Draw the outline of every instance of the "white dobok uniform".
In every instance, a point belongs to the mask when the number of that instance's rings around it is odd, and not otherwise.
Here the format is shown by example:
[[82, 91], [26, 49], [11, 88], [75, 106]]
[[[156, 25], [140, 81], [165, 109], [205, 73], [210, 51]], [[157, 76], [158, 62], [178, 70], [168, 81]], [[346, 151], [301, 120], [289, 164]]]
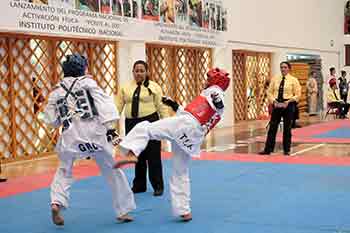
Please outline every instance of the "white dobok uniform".
[[173, 169], [170, 184], [170, 193], [172, 208], [175, 215], [183, 215], [191, 212], [190, 203], [190, 192], [189, 163], [192, 157], [200, 157], [200, 148], [205, 136], [217, 123], [220, 120], [223, 113], [223, 109], [218, 109], [213, 105], [212, 94], [218, 94], [222, 102], [224, 98], [224, 93], [222, 89], [217, 86], [212, 86], [203, 90], [200, 95], [197, 97], [184, 109], [180, 106], [175, 116], [159, 120], [151, 123], [147, 121], [142, 122], [136, 125], [127, 135], [120, 144], [122, 154], [126, 154], [130, 150], [138, 156], [145, 148], [149, 140], [168, 140], [171, 142], [173, 155]]
[[106, 135], [107, 129], [105, 125], [110, 124], [120, 118], [114, 104], [113, 98], [104, 93], [97, 84], [89, 75], [76, 78], [72, 77], [65, 77], [55, 88], [50, 94], [47, 105], [43, 114], [43, 121], [54, 127], [58, 127], [62, 126], [62, 132], [57, 143], [56, 148], [60, 161], [60, 165], [56, 172], [54, 179], [51, 185], [51, 202], [67, 208], [70, 194], [70, 188], [73, 182], [72, 169], [75, 159], [83, 158], [89, 156], [94, 158], [100, 169], [102, 174], [107, 180], [112, 192], [113, 207], [117, 216], [123, 215], [136, 208], [134, 197], [124, 172], [120, 169], [113, 169], [114, 161], [112, 144], [107, 141]]

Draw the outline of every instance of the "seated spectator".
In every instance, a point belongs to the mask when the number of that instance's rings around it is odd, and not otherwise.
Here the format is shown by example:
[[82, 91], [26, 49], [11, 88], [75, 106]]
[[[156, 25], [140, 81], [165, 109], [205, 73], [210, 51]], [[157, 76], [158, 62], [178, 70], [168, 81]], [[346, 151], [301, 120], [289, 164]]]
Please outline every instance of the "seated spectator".
[[327, 102], [330, 107], [334, 108], [338, 108], [339, 115], [341, 119], [345, 119], [348, 112], [350, 104], [346, 103], [342, 100], [340, 98], [340, 94], [337, 87], [336, 79], [331, 79], [329, 82], [329, 84], [330, 88], [328, 89], [327, 98]]

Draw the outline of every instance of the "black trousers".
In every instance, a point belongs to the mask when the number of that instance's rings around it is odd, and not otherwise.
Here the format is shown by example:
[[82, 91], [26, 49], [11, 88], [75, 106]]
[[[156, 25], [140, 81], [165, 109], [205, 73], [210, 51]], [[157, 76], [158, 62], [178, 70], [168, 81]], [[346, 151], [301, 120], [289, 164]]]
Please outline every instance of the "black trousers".
[[344, 94], [341, 94], [341, 98], [346, 104], [347, 102], [348, 93]]
[[273, 110], [271, 116], [267, 138], [264, 151], [267, 152], [273, 152], [274, 150], [276, 139], [277, 130], [282, 118], [283, 118], [283, 148], [284, 152], [290, 152], [292, 133], [291, 135], [292, 121], [294, 120], [295, 116], [295, 109], [296, 105], [295, 102], [293, 102], [288, 104], [287, 108], [273, 108]]
[[[133, 190], [142, 192], [147, 190], [147, 166], [148, 168], [148, 174], [150, 182], [154, 190], [163, 190], [164, 186], [162, 170], [161, 155], [161, 142], [154, 140], [150, 140], [147, 146], [143, 152], [139, 155], [138, 160], [135, 167], [135, 177], [133, 181]], [[125, 126], [126, 134], [130, 132], [133, 127], [137, 124], [143, 121], [147, 121], [152, 122], [159, 120], [159, 117], [157, 113], [152, 114], [145, 117], [139, 118], [125, 119]]]

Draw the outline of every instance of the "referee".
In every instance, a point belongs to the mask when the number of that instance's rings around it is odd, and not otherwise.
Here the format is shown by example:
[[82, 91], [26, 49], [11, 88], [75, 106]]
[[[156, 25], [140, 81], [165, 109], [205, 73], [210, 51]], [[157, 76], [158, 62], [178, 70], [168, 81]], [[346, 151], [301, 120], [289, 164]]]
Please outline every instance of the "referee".
[[296, 105], [301, 95], [301, 87], [299, 82], [297, 78], [289, 74], [291, 68], [291, 64], [285, 61], [280, 63], [280, 67], [281, 75], [276, 76], [272, 79], [267, 92], [267, 96], [270, 103], [272, 104], [273, 108], [271, 116], [267, 138], [264, 150], [259, 153], [261, 155], [268, 155], [274, 151], [275, 144], [277, 131], [282, 117], [283, 119], [283, 145], [284, 155], [290, 155], [291, 139], [292, 135], [291, 134], [292, 123], [296, 109]]
[[[143, 121], [153, 122], [168, 116], [168, 109], [161, 101], [163, 96], [161, 87], [156, 83], [150, 80], [149, 79], [149, 75], [148, 66], [145, 61], [139, 60], [133, 64], [133, 75], [134, 79], [130, 82], [122, 86], [119, 91], [115, 101], [119, 112], [123, 111], [126, 118], [125, 123], [125, 127], [126, 135], [137, 124]], [[148, 145], [138, 158], [135, 168], [135, 176], [132, 189], [134, 193], [139, 193], [146, 192], [147, 188], [147, 169], [150, 182], [154, 190], [153, 196], [160, 196], [163, 194], [164, 186], [162, 171], [161, 154], [161, 141], [151, 140]]]

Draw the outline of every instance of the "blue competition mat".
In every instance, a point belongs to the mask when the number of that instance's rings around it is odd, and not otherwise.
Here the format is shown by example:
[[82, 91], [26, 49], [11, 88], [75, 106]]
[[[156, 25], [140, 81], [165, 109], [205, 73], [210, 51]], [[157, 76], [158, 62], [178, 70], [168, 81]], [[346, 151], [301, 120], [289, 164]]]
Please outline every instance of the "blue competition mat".
[[340, 128], [333, 130], [328, 131], [328, 132], [316, 135], [315, 135], [312, 137], [319, 138], [350, 138], [350, 127], [342, 127], [344, 128]]
[[[192, 161], [191, 172], [193, 221], [188, 223], [180, 223], [172, 216], [170, 206], [168, 188], [162, 197], [153, 197], [151, 188], [147, 193], [135, 195], [138, 207], [133, 213], [136, 222], [125, 224], [117, 224], [114, 220], [114, 215], [111, 205], [111, 194], [102, 177], [93, 177], [76, 182], [72, 187], [70, 208], [64, 212], [66, 226], [63, 228], [54, 226], [51, 222], [49, 207], [49, 189], [44, 189], [7, 198], [0, 199], [0, 233], [7, 233], [117, 233], [188, 233], [193, 232], [206, 233], [323, 233], [350, 232], [350, 169], [346, 167], [257, 163], [249, 163], [210, 161]], [[167, 181], [171, 172], [171, 161], [164, 161], [165, 176]], [[130, 181], [133, 170], [127, 169], [127, 174]]]

